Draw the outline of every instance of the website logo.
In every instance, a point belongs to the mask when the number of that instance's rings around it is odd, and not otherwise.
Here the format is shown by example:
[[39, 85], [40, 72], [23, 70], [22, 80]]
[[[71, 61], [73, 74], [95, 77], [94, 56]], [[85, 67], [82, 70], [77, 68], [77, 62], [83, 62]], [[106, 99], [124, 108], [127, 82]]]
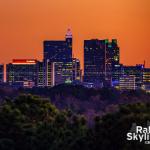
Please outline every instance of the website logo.
[[140, 126], [135, 123], [133, 123], [131, 128], [129, 132], [127, 134], [127, 140], [130, 141], [139, 141], [140, 143], [144, 142], [144, 144], [150, 144], [150, 121], [147, 121], [147, 126], [146, 127]]

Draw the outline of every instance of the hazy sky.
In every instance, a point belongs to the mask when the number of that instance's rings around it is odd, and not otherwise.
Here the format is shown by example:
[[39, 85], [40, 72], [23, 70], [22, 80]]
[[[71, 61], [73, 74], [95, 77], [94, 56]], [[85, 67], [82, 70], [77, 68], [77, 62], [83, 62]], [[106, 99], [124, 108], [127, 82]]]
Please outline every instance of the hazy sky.
[[68, 27], [72, 29], [74, 41], [73, 49], [74, 55], [82, 60], [83, 56], [83, 40], [86, 39], [96, 38], [101, 39], [107, 38], [109, 39], [113, 38], [117, 38], [120, 47], [121, 55], [121, 63], [128, 65], [134, 65], [137, 63], [143, 63], [144, 60], [146, 60], [146, 65], [150, 67], [150, 0], [0, 0], [0, 63], [6, 63], [10, 61], [14, 58], [33, 58], [42, 59], [43, 45], [43, 40], [60, 39], [64, 40], [64, 36]]

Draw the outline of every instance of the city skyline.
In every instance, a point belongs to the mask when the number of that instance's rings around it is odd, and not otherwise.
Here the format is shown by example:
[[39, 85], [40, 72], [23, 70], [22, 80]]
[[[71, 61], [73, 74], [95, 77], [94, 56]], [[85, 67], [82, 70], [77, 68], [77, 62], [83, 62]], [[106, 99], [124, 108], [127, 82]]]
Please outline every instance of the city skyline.
[[[138, 64], [134, 66], [126, 66], [120, 63], [120, 49], [116, 38], [111, 40], [106, 39], [102, 40], [94, 39], [88, 40], [84, 40], [84, 71], [81, 70], [81, 64], [79, 59], [75, 58], [72, 54], [72, 33], [70, 29], [68, 29], [65, 35], [65, 40], [57, 40], [43, 41], [43, 56], [44, 54], [43, 62], [35, 59], [13, 59], [12, 63], [6, 64], [6, 71], [3, 70], [4, 65], [0, 65], [1, 69], [1, 76], [0, 80], [3, 83], [4, 76], [6, 72], [6, 84], [13, 87], [17, 88], [22, 87], [26, 88], [41, 87], [52, 87], [57, 85], [64, 84], [82, 85], [89, 88], [115, 87], [117, 89], [131, 89], [135, 90], [138, 89], [142, 89], [146, 90], [149, 85], [150, 79], [150, 68], [145, 68], [145, 64]], [[126, 85], [126, 80], [129, 81]]]
[[134, 65], [138, 63], [142, 63], [146, 60], [146, 66], [149, 67], [150, 65], [150, 60], [149, 62], [150, 54], [149, 52], [150, 48], [149, 42], [150, 36], [150, 18], [149, 20], [150, 12], [149, 8], [150, 4], [150, 0], [131, 0], [133, 1], [128, 0], [121, 2], [117, 0], [92, 0], [83, 0], [82, 2], [78, 0], [74, 1], [65, 0], [59, 1], [38, 0], [34, 1], [24, 1], [26, 0], [19, 1], [15, 0], [11, 1], [7, 1], [1, 0], [0, 11], [1, 22], [0, 27], [0, 63], [8, 63], [14, 58], [32, 58], [41, 59], [43, 58], [42, 51], [43, 50], [42, 43], [44, 40], [59, 39], [63, 39], [65, 33], [67, 28], [70, 27], [73, 33], [73, 47], [74, 57], [80, 58], [83, 67], [83, 40], [92, 39], [112, 39], [116, 38], [119, 43], [121, 55], [121, 63], [128, 65]]

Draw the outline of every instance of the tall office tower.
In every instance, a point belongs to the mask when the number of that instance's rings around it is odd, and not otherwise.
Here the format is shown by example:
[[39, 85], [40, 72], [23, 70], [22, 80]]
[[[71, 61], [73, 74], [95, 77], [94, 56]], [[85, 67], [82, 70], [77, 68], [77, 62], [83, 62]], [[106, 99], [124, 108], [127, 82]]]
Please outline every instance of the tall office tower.
[[106, 66], [108, 62], [108, 66], [110, 63], [112, 67], [112, 70], [115, 65], [119, 65], [120, 61], [120, 53], [119, 48], [117, 43], [117, 39], [112, 39], [112, 41], [110, 42], [106, 40]]
[[63, 42], [63, 40], [55, 41], [44, 41], [44, 61], [49, 60], [52, 62], [64, 62], [71, 61], [72, 59], [72, 34], [70, 29], [69, 28], [66, 34], [66, 38]]
[[82, 78], [82, 71], [80, 67], [80, 60], [76, 58], [73, 58], [72, 61], [73, 77], [73, 81], [76, 82], [81, 82]]
[[[52, 86], [64, 83], [68, 81], [73, 81], [72, 64], [72, 33], [70, 29], [68, 29], [65, 38], [65, 40], [53, 41], [44, 41], [44, 78], [45, 86]], [[51, 70], [50, 68], [51, 66]]]
[[135, 77], [135, 83], [136, 89], [141, 89], [143, 82], [143, 75], [144, 65], [138, 65], [134, 66], [123, 66], [123, 74], [126, 75], [134, 75]]
[[120, 53], [119, 48], [117, 42], [117, 40], [116, 39], [112, 39], [112, 41], [111, 42], [107, 40], [105, 40], [106, 48], [106, 52], [105, 50], [106, 54], [105, 66], [106, 68], [105, 67], [106, 72], [105, 81], [109, 83], [111, 83], [111, 79], [113, 82], [114, 78], [114, 75], [115, 77], [118, 72], [119, 67], [118, 69], [119, 65], [120, 67], [119, 61], [120, 63]]
[[114, 38], [110, 43], [107, 39], [105, 40], [85, 40], [84, 43], [84, 82], [90, 82], [96, 84], [103, 83], [110, 86], [113, 74], [116, 70], [116, 67], [118, 67], [120, 58], [119, 51], [119, 49], [116, 38], [115, 40]]
[[6, 73], [7, 83], [8, 83], [13, 86], [18, 87], [32, 87], [36, 85], [37, 79], [37, 74], [36, 65], [37, 61], [34, 59], [14, 59], [12, 63], [6, 65]]
[[85, 40], [84, 43], [84, 82], [94, 83], [95, 86], [100, 86], [103, 82], [105, 78], [105, 48], [106, 50], [105, 40], [100, 40], [94, 39], [92, 40]]
[[0, 64], [0, 83], [3, 83], [4, 81], [4, 65], [2, 64]]
[[135, 90], [136, 88], [135, 80], [135, 76], [133, 75], [124, 75], [120, 77], [120, 85], [119, 83], [120, 87], [120, 90]]

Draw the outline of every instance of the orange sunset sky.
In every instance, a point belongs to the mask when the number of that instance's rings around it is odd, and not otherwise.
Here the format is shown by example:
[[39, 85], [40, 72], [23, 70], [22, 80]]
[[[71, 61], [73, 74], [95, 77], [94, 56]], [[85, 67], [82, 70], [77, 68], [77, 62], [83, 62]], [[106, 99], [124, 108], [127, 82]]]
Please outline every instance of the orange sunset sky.
[[14, 58], [36, 58], [40, 60], [42, 59], [43, 46], [42, 44], [43, 40], [47, 40], [64, 39], [64, 36], [68, 27], [72, 28], [73, 36], [73, 50], [74, 56], [78, 58], [83, 62], [83, 40], [96, 38], [101, 39], [107, 38], [109, 39], [113, 38], [117, 38], [119, 43], [121, 58], [121, 63], [128, 65], [133, 65], [141, 63], [146, 59], [146, 66], [150, 68], [150, 0], [0, 0], [0, 63], [6, 63], [10, 62]]

